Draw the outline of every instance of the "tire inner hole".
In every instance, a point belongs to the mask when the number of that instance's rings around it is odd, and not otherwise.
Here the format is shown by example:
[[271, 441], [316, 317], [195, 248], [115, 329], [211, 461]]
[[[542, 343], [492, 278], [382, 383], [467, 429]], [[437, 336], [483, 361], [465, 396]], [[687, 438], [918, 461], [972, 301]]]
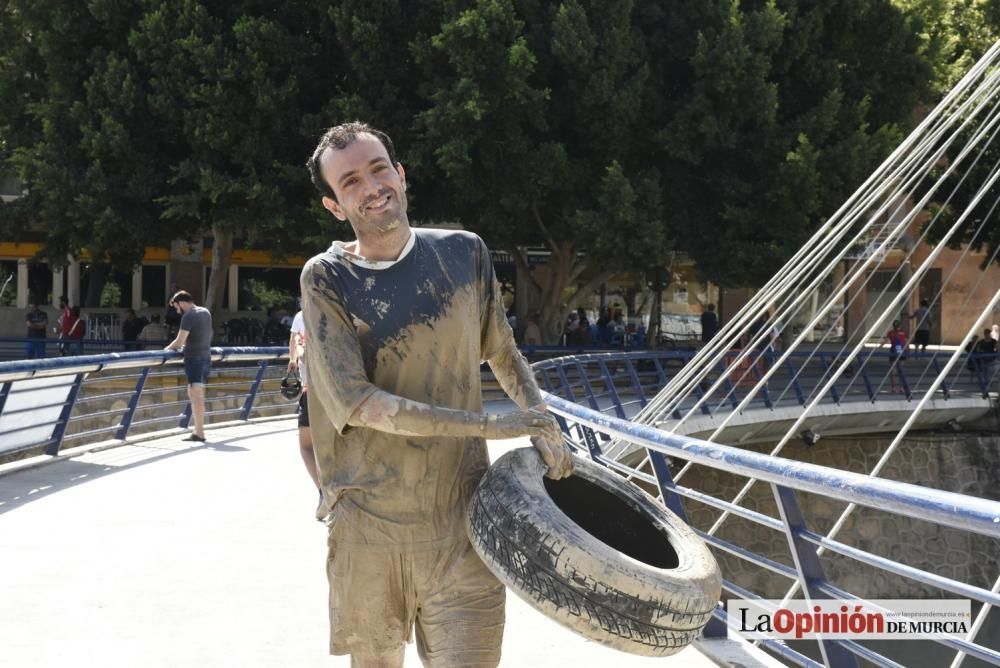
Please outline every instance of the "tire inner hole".
[[574, 475], [561, 480], [543, 479], [546, 490], [559, 509], [588, 533], [605, 544], [641, 562], [657, 568], [668, 569], [677, 568], [679, 561], [676, 552], [665, 535], [657, 528], [650, 517], [635, 509], [623, 499], [600, 486]]

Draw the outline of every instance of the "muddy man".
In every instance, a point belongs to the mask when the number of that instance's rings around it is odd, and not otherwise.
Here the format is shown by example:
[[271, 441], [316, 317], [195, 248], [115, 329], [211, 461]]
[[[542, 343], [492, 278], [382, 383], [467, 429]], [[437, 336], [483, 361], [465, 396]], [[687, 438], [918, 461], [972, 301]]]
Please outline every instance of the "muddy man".
[[[504, 588], [479, 560], [465, 535], [464, 516], [474, 489], [489, 465], [485, 440], [529, 436], [554, 479], [572, 474], [572, 457], [553, 418], [548, 415], [530, 367], [518, 351], [505, 315], [488, 248], [478, 236], [464, 231], [411, 228], [407, 217], [406, 174], [387, 135], [362, 123], [348, 123], [327, 130], [307, 164], [326, 210], [352, 226], [356, 240], [334, 243], [307, 263], [301, 275], [302, 306], [308, 340], [309, 414], [324, 501], [317, 512], [329, 526], [330, 653], [351, 655], [354, 666], [400, 666], [415, 627], [419, 655], [426, 666], [497, 666], [504, 623]], [[481, 360], [487, 360], [500, 384], [521, 410], [505, 414], [483, 414], [480, 381]]]

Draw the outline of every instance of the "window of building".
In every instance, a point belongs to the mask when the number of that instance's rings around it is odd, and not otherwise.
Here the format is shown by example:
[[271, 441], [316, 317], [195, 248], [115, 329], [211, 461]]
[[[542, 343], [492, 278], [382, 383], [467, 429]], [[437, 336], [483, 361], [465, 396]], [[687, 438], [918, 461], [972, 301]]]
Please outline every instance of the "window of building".
[[53, 276], [51, 268], [48, 263], [28, 263], [28, 297], [29, 303], [36, 303], [41, 305], [52, 304], [53, 298]]
[[127, 308], [131, 306], [132, 292], [132, 273], [112, 269], [107, 265], [99, 263], [82, 263], [80, 271], [80, 291], [82, 306], [87, 307], [112, 307]]
[[299, 280], [302, 270], [294, 268], [269, 268], [241, 266], [239, 270], [239, 295], [238, 306], [239, 310], [267, 310], [275, 308], [283, 308], [294, 312], [299, 294]]
[[142, 307], [166, 307], [168, 298], [167, 291], [167, 269], [166, 265], [144, 265], [142, 272], [142, 290], [141, 299]]

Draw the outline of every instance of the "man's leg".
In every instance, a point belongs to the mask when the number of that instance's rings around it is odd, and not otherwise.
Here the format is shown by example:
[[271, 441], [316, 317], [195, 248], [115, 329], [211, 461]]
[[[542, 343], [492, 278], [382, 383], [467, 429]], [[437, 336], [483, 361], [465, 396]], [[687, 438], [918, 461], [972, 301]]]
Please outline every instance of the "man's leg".
[[416, 620], [416, 631], [418, 652], [425, 668], [460, 666], [483, 668], [494, 668], [499, 664], [505, 620], [505, 588], [486, 567], [466, 539], [438, 552], [427, 553], [427, 567], [417, 577], [424, 584], [419, 593], [420, 604]]
[[375, 552], [354, 552], [338, 548], [331, 538], [327, 561], [329, 589], [330, 653], [334, 655], [352, 655], [352, 665], [367, 668], [399, 668], [403, 666], [405, 643], [410, 637], [417, 604], [412, 578], [411, 558], [407, 555]]
[[389, 653], [378, 656], [370, 656], [351, 654], [351, 664], [352, 668], [401, 668], [404, 664], [405, 646], [402, 646]]
[[195, 383], [188, 385], [188, 394], [192, 409], [192, 416], [194, 424], [193, 434], [204, 439], [205, 397], [205, 387], [203, 383]]

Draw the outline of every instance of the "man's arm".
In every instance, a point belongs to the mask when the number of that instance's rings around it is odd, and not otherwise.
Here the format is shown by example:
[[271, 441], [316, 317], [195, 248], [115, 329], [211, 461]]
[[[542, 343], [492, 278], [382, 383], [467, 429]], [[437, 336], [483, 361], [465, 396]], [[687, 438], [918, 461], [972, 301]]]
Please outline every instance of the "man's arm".
[[558, 429], [551, 418], [542, 412], [530, 410], [515, 411], [507, 414], [487, 414], [440, 407], [412, 400], [377, 389], [355, 409], [348, 421], [348, 425], [374, 429], [392, 434], [419, 436], [452, 436], [456, 437], [479, 436], [489, 439], [502, 439], [526, 436], [550, 439], [559, 438]]
[[495, 377], [508, 396], [520, 407], [534, 413], [544, 414], [556, 428], [544, 435], [533, 437], [531, 441], [548, 467], [547, 476], [556, 479], [570, 476], [573, 472], [572, 453], [564, 441], [555, 420], [545, 413], [546, 407], [533, 373], [528, 363], [518, 350], [512, 337], [507, 345], [502, 347], [488, 362]]
[[436, 406], [408, 399], [379, 389], [366, 376], [355, 325], [343, 305], [333, 283], [332, 268], [314, 259], [304, 267], [301, 281], [303, 312], [310, 349], [308, 356], [311, 400], [320, 402], [339, 430], [347, 426], [367, 428], [399, 435], [504, 438], [523, 436], [556, 436], [557, 428], [552, 419], [536, 411], [519, 411], [505, 415], [485, 414]]
[[174, 340], [165, 347], [164, 350], [180, 350], [185, 344], [190, 331], [181, 329]]

